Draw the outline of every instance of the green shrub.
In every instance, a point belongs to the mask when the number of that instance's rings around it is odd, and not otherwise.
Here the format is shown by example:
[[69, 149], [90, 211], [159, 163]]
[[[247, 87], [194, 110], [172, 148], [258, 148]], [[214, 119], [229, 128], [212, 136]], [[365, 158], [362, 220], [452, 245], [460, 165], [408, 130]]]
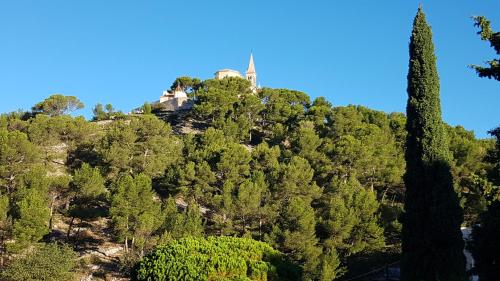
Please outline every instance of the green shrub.
[[32, 281], [41, 280], [52, 281], [73, 280], [74, 278], [73, 268], [75, 267], [77, 255], [70, 247], [57, 245], [57, 244], [52, 243], [50, 244], [41, 244], [31, 249], [27, 249], [13, 260], [4, 271], [0, 273], [0, 280], [17, 281]]
[[161, 246], [137, 264], [132, 275], [132, 280], [300, 280], [300, 268], [288, 261], [284, 255], [265, 243], [246, 238], [222, 237], [194, 238], [190, 237], [171, 241], [167, 244]]

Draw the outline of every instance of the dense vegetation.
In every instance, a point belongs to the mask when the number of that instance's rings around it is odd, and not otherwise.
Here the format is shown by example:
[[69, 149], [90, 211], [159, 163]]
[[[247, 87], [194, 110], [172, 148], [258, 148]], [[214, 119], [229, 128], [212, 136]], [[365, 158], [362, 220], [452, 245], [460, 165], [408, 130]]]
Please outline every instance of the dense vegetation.
[[[232, 250], [252, 248], [259, 257], [229, 254], [227, 266], [243, 277], [269, 279], [281, 277], [280, 268], [270, 257], [275, 256], [290, 266], [305, 280], [328, 280], [351, 277], [377, 267], [400, 260], [402, 226], [400, 222], [405, 195], [404, 182], [414, 191], [418, 185], [411, 178], [428, 179], [430, 172], [421, 167], [423, 160], [440, 160], [439, 174], [446, 176], [441, 185], [449, 216], [437, 212], [429, 223], [434, 226], [442, 220], [454, 229], [460, 224], [456, 203], [463, 207], [464, 225], [473, 225], [482, 220], [484, 227], [476, 230], [475, 251], [488, 251], [485, 246], [498, 226], [498, 209], [494, 202], [500, 199], [498, 173], [498, 141], [476, 139], [471, 131], [443, 124], [440, 117], [438, 87], [430, 41], [425, 41], [423, 59], [432, 85], [414, 83], [410, 74], [409, 95], [417, 97], [415, 105], [421, 102], [420, 89], [431, 94], [432, 111], [408, 112], [409, 121], [402, 113], [386, 113], [359, 106], [336, 107], [322, 97], [312, 100], [307, 94], [296, 90], [263, 88], [253, 94], [248, 81], [237, 78], [200, 80], [187, 77], [177, 78], [172, 87], [182, 86], [196, 102], [192, 110], [167, 114], [152, 104], [145, 103], [142, 114], [124, 114], [110, 106], [95, 105], [93, 122], [66, 114], [84, 106], [76, 97], [55, 95], [35, 105], [31, 110], [0, 115], [0, 263], [2, 278], [8, 280], [33, 280], [33, 274], [59, 280], [71, 279], [74, 274], [87, 274], [95, 266], [101, 266], [108, 254], [97, 255], [94, 250], [105, 244], [123, 245], [118, 266], [121, 276], [136, 272], [149, 276], [155, 270], [145, 265], [152, 260], [170, 255], [173, 248], [180, 247], [187, 251], [197, 247], [219, 251], [215, 246], [230, 244]], [[403, 221], [417, 220], [407, 205]], [[103, 271], [117, 269], [115, 264], [103, 266]], [[246, 239], [215, 238], [211, 236], [242, 237]], [[419, 117], [428, 122], [423, 132]], [[416, 174], [406, 173], [405, 150], [408, 167]], [[494, 258], [485, 262], [486, 267], [497, 262]], [[421, 22], [422, 34], [427, 33], [425, 22]], [[424, 191], [441, 196], [428, 186]], [[361, 263], [367, 265], [361, 270], [355, 266]], [[205, 273], [194, 260], [192, 265]], [[168, 263], [157, 265], [163, 271]], [[77, 264], [74, 250], [81, 258]], [[452, 188], [459, 194], [455, 201]], [[243, 267], [246, 257], [252, 261]], [[179, 260], [169, 259], [171, 263], [178, 264]], [[498, 129], [492, 132], [498, 138]]]
[[[80, 117], [63, 115], [12, 113], [0, 117], [0, 174], [2, 190], [0, 211], [3, 257], [11, 265], [14, 253], [24, 252], [27, 247], [52, 238], [74, 245], [76, 250], [82, 249], [80, 227], [107, 217], [117, 243], [123, 243], [126, 253], [123, 258], [124, 270], [160, 243], [188, 236], [239, 236], [267, 242], [301, 266], [304, 278], [328, 280], [349, 272], [350, 265], [362, 257], [380, 257], [379, 253], [387, 253], [384, 260], [372, 260], [377, 265], [398, 259], [401, 226], [398, 220], [404, 197], [402, 177], [404, 173], [405, 116], [398, 113], [387, 114], [358, 106], [334, 107], [322, 97], [311, 102], [306, 94], [297, 91], [265, 88], [256, 94], [250, 93], [247, 80], [233, 78], [199, 82], [192, 94], [197, 96], [197, 102], [193, 110], [181, 113], [181, 127], [191, 128], [192, 133], [177, 134], [169, 123], [161, 120], [152, 114], [138, 115], [124, 115], [103, 123], [89, 122]], [[472, 133], [461, 128], [445, 126], [449, 136], [447, 143], [451, 151], [451, 168], [469, 224], [474, 222], [490, 197], [485, 195], [485, 187], [492, 185], [487, 176], [492, 166], [482, 159], [494, 145], [492, 141], [475, 139]]]
[[67, 246], [59, 246], [53, 243], [41, 244], [34, 248], [27, 251], [20, 256], [18, 256], [0, 276], [2, 280], [23, 281], [30, 281], [45, 280], [50, 281], [71, 280], [75, 277], [71, 271], [76, 265], [76, 255], [74, 251]]
[[[476, 263], [477, 274], [481, 280], [489, 281], [497, 279], [500, 274], [500, 240], [497, 238], [500, 237], [500, 199], [498, 190], [500, 186], [500, 126], [488, 132], [497, 139], [495, 149], [490, 150], [485, 159], [492, 167], [489, 171], [487, 177], [491, 183], [486, 186], [485, 193], [488, 207], [480, 216], [478, 224], [474, 225], [472, 236], [472, 241], [469, 246]], [[491, 27], [490, 21], [483, 16], [475, 17], [476, 26], [480, 28], [479, 32], [481, 39], [489, 42], [499, 56], [500, 54], [500, 32], [494, 32]], [[492, 78], [500, 81], [500, 59], [495, 59], [488, 62], [489, 67], [484, 67], [474, 66], [479, 76], [484, 77]]]
[[133, 276], [133, 280], [300, 280], [300, 271], [298, 267], [287, 261], [285, 256], [265, 243], [249, 239], [229, 237], [209, 237], [208, 239], [202, 238], [183, 238], [159, 247], [153, 252], [147, 256], [138, 264]]

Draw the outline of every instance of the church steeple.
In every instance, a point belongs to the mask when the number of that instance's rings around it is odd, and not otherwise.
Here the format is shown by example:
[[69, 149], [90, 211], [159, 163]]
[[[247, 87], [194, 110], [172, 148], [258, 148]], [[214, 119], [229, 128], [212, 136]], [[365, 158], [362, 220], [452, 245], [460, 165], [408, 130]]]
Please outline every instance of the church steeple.
[[257, 87], [257, 84], [256, 79], [257, 75], [255, 69], [254, 61], [253, 58], [253, 54], [251, 53], [248, 67], [246, 73], [246, 79], [251, 82], [251, 86], [254, 91]]

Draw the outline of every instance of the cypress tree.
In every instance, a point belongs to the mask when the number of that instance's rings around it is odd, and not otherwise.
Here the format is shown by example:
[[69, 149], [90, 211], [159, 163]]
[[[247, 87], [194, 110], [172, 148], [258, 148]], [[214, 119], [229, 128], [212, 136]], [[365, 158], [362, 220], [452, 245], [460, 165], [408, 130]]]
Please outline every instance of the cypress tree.
[[404, 179], [406, 188], [405, 209], [403, 220], [402, 244], [403, 256], [401, 266], [401, 280], [412, 281], [451, 280], [465, 280], [465, 259], [463, 253], [464, 243], [462, 239], [460, 228], [463, 216], [456, 193], [453, 188], [453, 182], [449, 164], [450, 156], [447, 144], [444, 125], [441, 118], [441, 113], [439, 91], [439, 81], [430, 26], [427, 24], [424, 12], [420, 6], [414, 20], [412, 34], [409, 47], [410, 55], [408, 79], [407, 128], [406, 152], [405, 156], [407, 167]]

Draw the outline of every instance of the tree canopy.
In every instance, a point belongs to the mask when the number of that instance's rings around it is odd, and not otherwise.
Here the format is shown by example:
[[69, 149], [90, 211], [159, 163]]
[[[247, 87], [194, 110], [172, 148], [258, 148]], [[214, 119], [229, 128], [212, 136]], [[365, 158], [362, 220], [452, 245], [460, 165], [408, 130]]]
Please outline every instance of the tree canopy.
[[[490, 45], [495, 51], [497, 55], [500, 55], [500, 32], [496, 32], [492, 30], [491, 23], [486, 17], [482, 16], [475, 16], [473, 18], [475, 22], [475, 26], [479, 28], [478, 34], [481, 36], [481, 40], [488, 41]], [[492, 78], [496, 80], [500, 81], [500, 61], [498, 58], [487, 62], [488, 66], [487, 67], [475, 65], [470, 66], [475, 69], [479, 77], [483, 77]]]
[[49, 97], [43, 101], [36, 104], [32, 107], [33, 112], [38, 113], [46, 114], [52, 116], [59, 116], [65, 114], [71, 113], [73, 111], [79, 109], [83, 109], [84, 105], [77, 97], [73, 96], [66, 96], [59, 94], [54, 94]]
[[299, 267], [288, 261], [285, 256], [265, 243], [243, 238], [225, 237], [210, 237], [208, 238], [185, 238], [173, 241], [158, 248], [139, 263], [133, 275], [133, 280], [170, 280], [173, 275], [176, 280], [217, 280], [221, 279], [232, 280], [300, 280], [300, 271]]

